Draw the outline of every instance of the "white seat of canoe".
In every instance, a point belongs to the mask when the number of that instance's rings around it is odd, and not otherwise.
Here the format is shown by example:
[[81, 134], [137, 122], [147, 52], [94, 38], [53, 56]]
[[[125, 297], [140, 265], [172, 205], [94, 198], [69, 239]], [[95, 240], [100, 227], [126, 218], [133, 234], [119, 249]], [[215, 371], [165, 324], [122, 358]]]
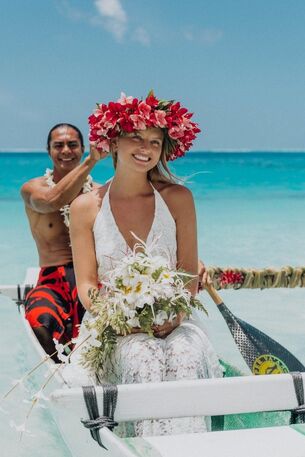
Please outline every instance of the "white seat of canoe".
[[[245, 376], [226, 378], [205, 379], [184, 381], [169, 381], [158, 383], [126, 384], [118, 386], [118, 398], [114, 418], [117, 422], [174, 417], [209, 415], [236, 414], [240, 413], [266, 411], [290, 410], [298, 406], [293, 380], [291, 374], [277, 374], [278, 375]], [[85, 406], [81, 387], [68, 389], [58, 389], [51, 394], [51, 404], [54, 409], [59, 411], [63, 409], [72, 416], [84, 418]], [[103, 412], [103, 390], [101, 386], [96, 386], [96, 393], [100, 411]], [[303, 382], [305, 385], [305, 373], [302, 373]]]
[[[168, 436], [154, 436], [142, 438], [129, 438], [122, 440], [105, 428], [99, 431], [103, 443], [110, 452], [101, 449], [80, 422], [80, 418], [88, 418], [81, 388], [63, 388], [52, 392], [50, 396], [50, 406], [54, 417], [65, 440], [76, 457], [83, 457], [86, 453], [92, 457], [100, 457], [110, 455], [114, 457], [133, 457], [137, 456], [148, 457], [232, 457], [248, 457], [252, 456], [277, 457], [305, 457], [305, 435], [289, 426], [257, 429]], [[139, 384], [119, 385], [117, 403], [114, 418], [117, 422], [175, 417], [230, 414], [259, 411], [291, 410], [298, 406], [292, 376], [288, 374], [249, 376], [231, 378]], [[96, 392], [100, 415], [103, 415], [103, 387], [96, 387]], [[305, 372], [301, 375], [305, 382]], [[74, 441], [77, 434], [77, 447]], [[237, 454], [237, 448], [242, 450]]]
[[200, 434], [185, 434], [170, 436], [162, 436], [139, 438], [130, 438], [125, 440], [128, 444], [130, 448], [143, 457], [256, 457], [305, 457], [305, 425], [289, 426], [232, 431], [216, 432]]

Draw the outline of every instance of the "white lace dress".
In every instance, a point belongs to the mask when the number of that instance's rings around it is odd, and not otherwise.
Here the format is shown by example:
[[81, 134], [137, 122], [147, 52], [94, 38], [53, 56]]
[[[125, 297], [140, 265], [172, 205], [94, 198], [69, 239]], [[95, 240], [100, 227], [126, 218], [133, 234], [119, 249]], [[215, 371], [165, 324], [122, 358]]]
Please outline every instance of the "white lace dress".
[[[146, 334], [132, 334], [125, 337], [118, 337], [118, 342], [106, 381], [119, 384], [130, 383], [138, 383], [221, 377], [222, 371], [216, 354], [204, 331], [194, 322], [188, 320], [183, 323], [164, 339], [150, 337]], [[99, 279], [103, 277], [107, 272], [113, 268], [113, 260], [120, 260], [130, 249], [119, 230], [112, 213], [109, 198], [109, 185], [93, 227]], [[146, 420], [131, 424], [122, 424], [119, 434], [124, 435], [135, 435], [140, 436], [184, 433], [193, 432], [202, 432], [210, 429], [210, 418], [204, 417], [185, 418], [154, 420]], [[176, 224], [165, 202], [158, 191], [154, 188], [155, 202], [155, 210], [153, 222], [146, 242], [148, 246], [157, 236], [159, 240], [155, 248], [158, 255], [163, 255], [170, 260], [172, 268], [176, 269]], [[79, 357], [76, 352], [70, 365], [65, 368], [64, 375], [67, 381], [73, 385], [81, 385], [95, 382], [79, 364]], [[79, 339], [83, 339], [87, 331], [84, 326], [81, 326]]]

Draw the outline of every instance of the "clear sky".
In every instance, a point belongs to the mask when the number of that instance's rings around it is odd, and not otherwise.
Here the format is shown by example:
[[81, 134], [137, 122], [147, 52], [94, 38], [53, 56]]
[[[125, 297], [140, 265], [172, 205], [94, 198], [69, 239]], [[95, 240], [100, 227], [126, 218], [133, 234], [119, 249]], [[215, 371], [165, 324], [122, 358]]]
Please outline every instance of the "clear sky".
[[49, 128], [54, 124], [63, 121], [77, 124], [87, 137], [87, 118], [97, 102], [117, 99], [122, 91], [135, 96], [144, 96], [152, 87], [158, 97], [178, 99], [195, 114], [194, 118], [200, 125], [202, 132], [194, 145], [194, 150], [225, 149], [305, 149], [305, 0], [66, 0], [0, 0], [0, 149], [23, 148], [43, 149]]

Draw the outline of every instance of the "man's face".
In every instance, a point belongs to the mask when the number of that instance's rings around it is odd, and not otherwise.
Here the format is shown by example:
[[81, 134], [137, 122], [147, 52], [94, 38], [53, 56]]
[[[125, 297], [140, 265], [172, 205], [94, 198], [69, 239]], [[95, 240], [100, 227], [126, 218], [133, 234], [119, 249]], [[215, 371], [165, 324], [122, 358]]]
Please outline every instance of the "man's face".
[[52, 160], [54, 165], [54, 169], [58, 170], [58, 171], [67, 173], [76, 167], [80, 163], [84, 150], [81, 145], [81, 142], [77, 131], [70, 127], [66, 126], [61, 126], [54, 130], [51, 135], [49, 154]]

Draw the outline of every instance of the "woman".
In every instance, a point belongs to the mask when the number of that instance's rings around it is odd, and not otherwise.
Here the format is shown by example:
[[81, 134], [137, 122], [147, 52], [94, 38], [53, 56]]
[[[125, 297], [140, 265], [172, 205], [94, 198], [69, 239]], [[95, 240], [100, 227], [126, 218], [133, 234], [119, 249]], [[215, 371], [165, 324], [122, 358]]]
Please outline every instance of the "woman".
[[[71, 240], [79, 296], [85, 308], [90, 312], [91, 303], [88, 294], [89, 288], [97, 288], [100, 280], [113, 266], [113, 261], [121, 259], [138, 243], [133, 234], [148, 244], [157, 239], [155, 254], [166, 256], [170, 260], [172, 269], [181, 268], [194, 275], [195, 279], [189, 285], [190, 292], [195, 295], [197, 290], [197, 268], [198, 264], [195, 209], [191, 192], [183, 186], [176, 184], [167, 167], [167, 161], [183, 155], [199, 130], [196, 124], [190, 121], [191, 116], [179, 103], [159, 101], [151, 92], [144, 102], [122, 95], [118, 102], [100, 106], [89, 119], [91, 126], [90, 139], [95, 141], [96, 147], [109, 148], [113, 156], [115, 175], [111, 182], [97, 190], [76, 199], [71, 206]], [[163, 380], [192, 379], [221, 376], [222, 374], [216, 354], [203, 331], [193, 323], [184, 321], [184, 315], [179, 315], [176, 319], [154, 327], [154, 338], [135, 330], [129, 336], [119, 337], [114, 356], [105, 381], [120, 383], [157, 382]], [[143, 421], [135, 424], [135, 434], [142, 435], [204, 431], [209, 430], [209, 420], [196, 417], [154, 421]], [[75, 367], [77, 360], [76, 354], [69, 370]], [[80, 339], [87, 330], [82, 325]], [[85, 381], [78, 376], [80, 382]]]

